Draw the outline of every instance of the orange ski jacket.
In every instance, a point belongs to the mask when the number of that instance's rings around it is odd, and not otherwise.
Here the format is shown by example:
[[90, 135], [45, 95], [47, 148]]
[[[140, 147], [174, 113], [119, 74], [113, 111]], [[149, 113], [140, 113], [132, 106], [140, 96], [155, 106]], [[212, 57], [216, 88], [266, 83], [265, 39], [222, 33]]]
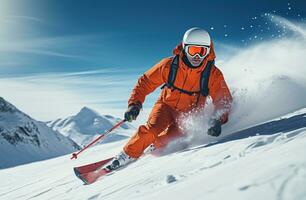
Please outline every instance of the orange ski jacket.
[[[172, 57], [168, 57], [163, 59], [158, 63], [142, 75], [139, 79], [131, 94], [128, 104], [140, 103], [143, 104], [146, 96], [154, 91], [154, 90], [167, 82], [172, 61]], [[212, 43], [209, 55], [204, 60], [201, 66], [194, 68], [188, 67], [182, 60], [183, 55], [182, 46], [180, 43], [173, 51], [174, 55], [179, 55], [179, 66], [174, 84], [178, 88], [189, 91], [200, 91], [200, 83], [201, 73], [204, 69], [208, 61], [211, 61], [215, 59], [215, 53]], [[222, 123], [227, 123], [228, 117], [232, 101], [232, 97], [221, 71], [213, 64], [211, 71], [208, 84], [209, 92], [216, 110], [224, 110], [221, 119]], [[158, 101], [162, 102], [179, 112], [187, 112], [197, 107], [205, 106], [206, 98], [205, 96], [198, 94], [190, 95], [168, 87], [164, 87], [162, 90]]]

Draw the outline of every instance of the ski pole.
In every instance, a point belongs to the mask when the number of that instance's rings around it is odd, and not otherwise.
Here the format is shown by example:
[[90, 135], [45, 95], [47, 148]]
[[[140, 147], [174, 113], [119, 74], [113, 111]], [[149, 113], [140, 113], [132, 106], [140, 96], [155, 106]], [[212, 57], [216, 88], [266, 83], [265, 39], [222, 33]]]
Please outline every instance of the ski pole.
[[89, 144], [79, 151], [75, 153], [72, 154], [71, 160], [75, 158], [76, 160], [78, 155], [89, 147], [91, 146], [101, 139], [105, 136], [107, 135], [115, 129], [122, 125], [122, 124], [127, 121], [125, 119], [119, 122], [110, 129], [108, 130], [103, 134], [98, 137]]

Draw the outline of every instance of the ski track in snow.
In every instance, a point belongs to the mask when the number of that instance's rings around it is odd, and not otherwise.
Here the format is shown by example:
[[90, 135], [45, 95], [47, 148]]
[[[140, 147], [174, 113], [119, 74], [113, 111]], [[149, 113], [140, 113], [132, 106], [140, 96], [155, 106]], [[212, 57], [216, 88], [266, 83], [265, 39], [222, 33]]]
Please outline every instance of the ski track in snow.
[[176, 199], [224, 199], [229, 195], [234, 199], [306, 199], [306, 192], [304, 186], [306, 182], [306, 158], [302, 156], [306, 145], [306, 121], [305, 114], [300, 113], [292, 116], [284, 117], [223, 137], [216, 142], [209, 143], [161, 156], [147, 155], [123, 169], [109, 176], [104, 177], [91, 185], [84, 185], [73, 173], [72, 167], [100, 160], [116, 153], [120, 150], [125, 141], [116, 142], [97, 146], [89, 150], [76, 161], [70, 161], [70, 155], [7, 169], [0, 170], [0, 179], [5, 181], [0, 182], [0, 199], [18, 199], [22, 200], [37, 199], [86, 199], [90, 200], [101, 199], [172, 199], [174, 194]]

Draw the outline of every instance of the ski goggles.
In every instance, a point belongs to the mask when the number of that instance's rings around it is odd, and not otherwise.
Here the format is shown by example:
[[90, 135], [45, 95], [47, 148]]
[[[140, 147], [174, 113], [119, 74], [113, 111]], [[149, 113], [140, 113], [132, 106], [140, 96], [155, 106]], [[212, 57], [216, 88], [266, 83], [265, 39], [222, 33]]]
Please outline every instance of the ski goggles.
[[203, 46], [190, 45], [186, 46], [185, 52], [188, 54], [193, 57], [194, 56], [198, 54], [200, 57], [204, 57], [208, 54], [210, 49], [208, 48], [210, 47], [204, 46]]

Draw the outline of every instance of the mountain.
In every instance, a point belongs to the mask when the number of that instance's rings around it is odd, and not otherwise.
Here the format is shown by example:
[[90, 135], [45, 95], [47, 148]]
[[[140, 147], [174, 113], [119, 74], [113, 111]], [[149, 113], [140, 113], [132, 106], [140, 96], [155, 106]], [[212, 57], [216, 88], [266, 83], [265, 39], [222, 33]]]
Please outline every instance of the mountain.
[[79, 149], [79, 146], [71, 140], [54, 131], [43, 123], [33, 119], [2, 98], [0, 96], [0, 165], [0, 169], [3, 168], [10, 167], [35, 161], [42, 160], [58, 156], [70, 153]]
[[116, 199], [124, 199], [128, 200], [143, 199], [147, 200], [164, 199], [172, 199], [179, 200], [192, 199], [196, 200], [205, 199], [209, 200], [220, 199], [268, 199], [275, 200], [282, 199], [299, 200], [306, 199], [306, 159], [304, 155], [306, 144], [306, 108], [297, 111], [218, 139], [213, 142], [208, 142], [198, 146], [161, 156], [147, 155], [123, 169], [109, 176], [105, 176], [92, 185], [86, 186], [73, 174], [73, 167], [101, 160], [114, 155], [120, 151], [126, 140], [119, 141], [93, 147], [86, 152], [86, 156], [79, 157], [78, 160], [70, 161], [68, 155], [54, 159], [16, 167], [10, 169], [0, 170], [0, 179], [6, 181], [0, 181], [0, 199]]
[[[122, 119], [115, 118], [109, 115], [101, 115], [92, 109], [87, 107], [83, 107], [76, 115], [72, 116], [62, 119], [57, 119], [46, 124], [54, 130], [59, 132], [65, 136], [71, 139], [81, 146], [84, 146], [92, 141], [92, 140], [112, 127]], [[115, 141], [127, 138], [130, 132], [130, 130], [134, 130], [134, 127], [126, 123], [111, 133], [99, 143], [106, 143]]]
[[[73, 174], [73, 167], [95, 162], [116, 155], [122, 148], [128, 139], [119, 140], [90, 148], [76, 160], [70, 161], [70, 155], [0, 170], [0, 199], [87, 199], [91, 200], [102, 199], [123, 199], [162, 200], [166, 199], [183, 200], [187, 199], [198, 200], [206, 199], [211, 200], [219, 199], [252, 200], [264, 199], [275, 200], [306, 200], [306, 158], [305, 154], [306, 144], [306, 66], [306, 46], [305, 23], [292, 24], [285, 20], [278, 23], [294, 31], [292, 38], [282, 38], [263, 41], [258, 44], [244, 47], [228, 46], [219, 50], [229, 49], [230, 52], [222, 65], [222, 71], [232, 92], [234, 99], [233, 109], [228, 123], [222, 126], [222, 135], [218, 138], [206, 136], [207, 122], [197, 113], [193, 116], [187, 117], [181, 127], [189, 129], [185, 132], [187, 140], [171, 142], [164, 153], [159, 155], [146, 155], [122, 169], [97, 181], [95, 184], [86, 186]], [[83, 130], [87, 123], [77, 126], [78, 121], [73, 121], [72, 117], [66, 120], [56, 120], [59, 122], [70, 124], [79, 135], [78, 128]], [[133, 130], [121, 128], [118, 133], [124, 132], [128, 133]], [[95, 121], [93, 116], [88, 126], [92, 127]], [[1, 149], [0, 154], [4, 157], [6, 153]], [[92, 133], [93, 129], [81, 134]], [[296, 35], [303, 33], [302, 37]], [[86, 116], [79, 119], [87, 119]]]

